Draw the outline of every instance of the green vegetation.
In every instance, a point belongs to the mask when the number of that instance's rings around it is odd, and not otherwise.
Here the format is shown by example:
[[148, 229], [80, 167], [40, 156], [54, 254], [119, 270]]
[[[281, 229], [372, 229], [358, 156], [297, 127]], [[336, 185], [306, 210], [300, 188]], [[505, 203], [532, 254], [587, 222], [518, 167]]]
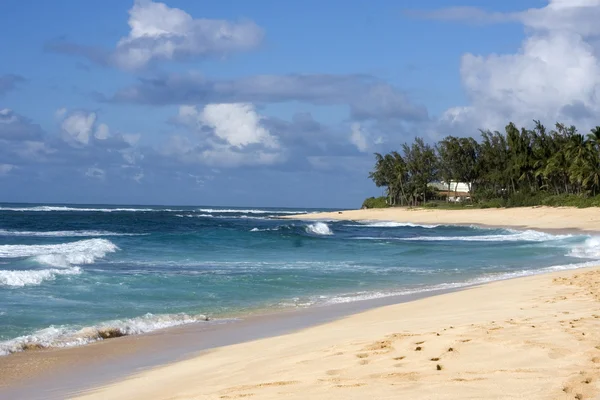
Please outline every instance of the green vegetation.
[[385, 197], [380, 197], [376, 198], [374, 197], [370, 197], [372, 198], [367, 198], [363, 203], [361, 208], [371, 209], [372, 208], [384, 208], [389, 207], [387, 203], [387, 198]]
[[[575, 127], [556, 124], [555, 129], [548, 131], [539, 121], [535, 121], [534, 129], [517, 128], [512, 122], [506, 126], [504, 133], [487, 131], [481, 131], [482, 138], [479, 142], [472, 138], [460, 138], [449, 136], [432, 146], [418, 138], [411, 144], [403, 144], [401, 152], [393, 151], [384, 155], [376, 153], [375, 167], [369, 176], [377, 186], [385, 188], [386, 197], [367, 199], [363, 205], [368, 208], [403, 205], [448, 208], [476, 207], [481, 208], [548, 205], [583, 207], [600, 206], [600, 127], [596, 127], [587, 135], [580, 134]], [[470, 189], [469, 201], [461, 203], [448, 203], [445, 199], [451, 195], [451, 187], [445, 193], [433, 188], [429, 184], [438, 180], [446, 182], [465, 182]]]

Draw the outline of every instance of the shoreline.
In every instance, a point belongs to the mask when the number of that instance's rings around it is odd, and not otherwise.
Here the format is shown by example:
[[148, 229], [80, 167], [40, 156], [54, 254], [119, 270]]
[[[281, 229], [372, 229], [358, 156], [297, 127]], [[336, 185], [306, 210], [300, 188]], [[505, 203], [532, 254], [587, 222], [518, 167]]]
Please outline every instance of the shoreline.
[[600, 266], [570, 271], [563, 271], [490, 283], [403, 303], [380, 307], [284, 335], [249, 341], [196, 354], [190, 358], [151, 369], [106, 385], [78, 393], [81, 399], [127, 399], [234, 398], [255, 396], [262, 399], [386, 398], [393, 396], [412, 398], [532, 398], [592, 398], [600, 393], [600, 284]]
[[302, 309], [291, 309], [254, 315], [224, 324], [207, 324], [199, 323], [168, 328], [142, 334], [127, 336], [91, 343], [83, 346], [20, 352], [0, 358], [0, 391], [0, 397], [32, 399], [61, 399], [74, 394], [117, 384], [122, 380], [180, 363], [189, 361], [218, 350], [256, 342], [274, 340], [325, 326], [334, 325], [347, 319], [389, 308], [410, 305], [424, 300], [442, 298], [450, 294], [466, 292], [500, 284], [544, 277], [575, 274], [580, 271], [600, 271], [600, 267], [581, 266], [576, 268], [557, 271], [538, 272], [533, 274], [484, 282], [472, 283], [464, 286], [389, 296], [330, 305], [315, 306]]
[[329, 212], [280, 216], [279, 219], [320, 220], [384, 221], [420, 224], [468, 226], [475, 226], [487, 228], [506, 228], [520, 230], [538, 230], [550, 233], [596, 233], [600, 231], [600, 208], [547, 207], [543, 206], [530, 207], [493, 209], [480, 209], [448, 210], [417, 208], [396, 208], [353, 210], [344, 210], [333, 212]]
[[70, 394], [116, 381], [125, 376], [132, 376], [140, 371], [147, 371], [176, 362], [183, 361], [218, 348], [278, 337], [336, 321], [359, 313], [463, 290], [481, 285], [475, 283], [455, 288], [444, 288], [407, 294], [401, 294], [342, 303], [273, 311], [250, 315], [224, 323], [197, 323], [166, 328], [146, 333], [96, 341], [80, 346], [23, 351], [0, 357], [0, 397], [31, 399], [62, 399]]
[[[28, 351], [0, 357], [0, 397], [15, 398], [63, 398], [68, 394], [106, 385], [120, 385], [119, 381], [139, 373], [150, 374], [155, 370], [178, 365], [222, 349], [262, 341], [274, 340], [342, 322], [348, 319], [357, 318], [365, 313], [377, 313], [381, 308], [396, 307], [455, 293], [468, 292], [500, 283], [560, 274], [571, 275], [579, 271], [593, 271], [597, 269], [581, 266], [576, 269], [553, 272], [538, 272], [533, 276], [503, 278], [495, 281], [472, 283], [464, 286], [409, 294], [402, 294], [338, 304], [313, 306], [301, 309], [276, 310], [241, 317], [239, 321], [223, 324], [198, 323], [157, 330], [152, 332], [100, 341], [77, 347], [48, 349], [39, 351]], [[554, 233], [595, 233], [600, 226], [600, 209], [594, 209], [589, 215], [572, 218], [572, 227], [556, 228], [564, 225], [564, 220], [560, 220], [552, 228], [532, 226], [530, 221], [514, 218], [527, 225], [506, 224], [500, 225], [483, 224], [478, 222], [456, 223], [455, 213], [493, 210], [426, 210], [387, 209], [381, 210], [360, 210], [302, 215], [285, 216], [280, 219], [324, 220], [391, 221], [424, 224], [476, 225], [484, 228], [499, 227], [515, 229], [534, 229]], [[531, 218], [535, 219], [540, 207], [521, 209], [505, 209], [501, 211], [534, 214]], [[555, 209], [543, 209], [544, 213], [553, 217], [557, 216]], [[562, 208], [561, 211], [591, 210]], [[443, 221], [431, 221], [432, 217]], [[407, 220], [408, 213], [412, 219]], [[482, 214], [476, 216], [481, 220]]]

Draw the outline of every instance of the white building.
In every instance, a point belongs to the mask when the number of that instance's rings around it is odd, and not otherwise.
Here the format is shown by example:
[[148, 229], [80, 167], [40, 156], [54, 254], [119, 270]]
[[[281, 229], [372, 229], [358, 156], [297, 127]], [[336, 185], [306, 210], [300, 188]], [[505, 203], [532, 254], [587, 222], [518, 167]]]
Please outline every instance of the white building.
[[434, 182], [428, 185], [437, 189], [442, 193], [446, 194], [449, 201], [455, 202], [459, 202], [470, 198], [470, 186], [468, 183], [453, 181], [451, 181], [449, 185], [447, 182], [442, 181], [438, 182]]

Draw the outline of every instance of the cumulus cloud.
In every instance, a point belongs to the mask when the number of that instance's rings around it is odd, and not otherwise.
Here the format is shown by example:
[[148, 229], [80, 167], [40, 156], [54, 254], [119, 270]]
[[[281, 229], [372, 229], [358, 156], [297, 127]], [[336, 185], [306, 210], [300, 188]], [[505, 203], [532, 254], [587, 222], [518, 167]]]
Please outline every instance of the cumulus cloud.
[[348, 105], [352, 117], [359, 120], [372, 119], [401, 119], [411, 121], [421, 121], [429, 118], [426, 107], [413, 104], [402, 91], [369, 75], [292, 74], [288, 75], [261, 75], [231, 80], [211, 80], [194, 73], [172, 75], [150, 79], [141, 79], [138, 84], [119, 91], [108, 101], [161, 105], [175, 104], [244, 103], [274, 103], [294, 101], [320, 105]]
[[82, 148], [92, 146], [115, 150], [125, 151], [137, 144], [141, 137], [141, 134], [136, 134], [113, 132], [107, 124], [99, 122], [97, 113], [92, 111], [78, 110], [69, 111], [65, 109], [61, 109], [57, 116], [62, 116], [60, 123], [60, 127], [63, 141], [75, 148]]
[[600, 0], [551, 0], [546, 7], [510, 14], [511, 19], [520, 21], [526, 29], [526, 36], [518, 52], [513, 54], [463, 55], [460, 70], [463, 86], [471, 104], [463, 107], [453, 107], [443, 114], [436, 130], [455, 130], [467, 134], [473, 134], [477, 128], [490, 129], [502, 129], [508, 121], [529, 125], [534, 118], [549, 124], [559, 121], [588, 128], [597, 124], [592, 118], [600, 112], [600, 43], [597, 39], [599, 34], [595, 26], [600, 14]]
[[250, 50], [257, 47], [262, 42], [264, 31], [252, 21], [230, 21], [213, 19], [195, 18], [181, 9], [169, 7], [163, 3], [146, 0], [135, 0], [133, 7], [129, 11], [129, 34], [118, 41], [114, 50], [110, 51], [92, 47], [75, 44], [64, 40], [54, 41], [47, 44], [46, 48], [52, 51], [86, 57], [91, 61], [103, 65], [110, 65], [129, 70], [139, 69], [157, 61], [180, 60], [226, 55], [231, 53]]
[[202, 125], [213, 129], [215, 135], [229, 145], [234, 147], [241, 148], [253, 144], [259, 144], [267, 148], [278, 149], [279, 145], [276, 138], [272, 136], [268, 130], [261, 126], [261, 116], [255, 112], [254, 107], [250, 104], [239, 103], [237, 104], [210, 104], [206, 106], [198, 116], [198, 120]]
[[75, 146], [84, 146], [89, 143], [97, 117], [95, 112], [75, 111], [66, 116], [61, 124], [61, 128], [63, 135], [63, 139], [68, 143]]
[[4, 94], [17, 88], [18, 84], [22, 83], [26, 81], [22, 76], [13, 74], [6, 74], [4, 75], [0, 75], [0, 96], [4, 95]]
[[270, 132], [262, 123], [264, 118], [256, 112], [252, 104], [244, 103], [226, 103], [224, 104], [209, 104], [200, 109], [195, 106], [181, 106], [178, 116], [173, 120], [180, 125], [187, 127], [193, 133], [192, 137], [173, 135], [166, 147], [165, 153], [188, 163], [199, 163], [214, 166], [234, 167], [244, 165], [269, 165], [284, 161], [284, 154], [277, 137]]

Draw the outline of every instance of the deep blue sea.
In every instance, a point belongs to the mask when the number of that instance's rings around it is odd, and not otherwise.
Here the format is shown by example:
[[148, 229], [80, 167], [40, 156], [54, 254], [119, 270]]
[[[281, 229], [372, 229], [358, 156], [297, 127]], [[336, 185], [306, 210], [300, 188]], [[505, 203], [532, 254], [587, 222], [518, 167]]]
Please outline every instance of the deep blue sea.
[[217, 322], [267, 310], [317, 306], [461, 286], [542, 272], [595, 264], [600, 258], [600, 240], [588, 235], [559, 235], [530, 231], [384, 222], [323, 221], [281, 220], [279, 216], [319, 211], [314, 210], [202, 207], [161, 207], [0, 204], [0, 355], [22, 350], [29, 345], [62, 346], [80, 345], [99, 339], [99, 330], [114, 328], [125, 334], [136, 334], [176, 325], [204, 322], [206, 315]]

